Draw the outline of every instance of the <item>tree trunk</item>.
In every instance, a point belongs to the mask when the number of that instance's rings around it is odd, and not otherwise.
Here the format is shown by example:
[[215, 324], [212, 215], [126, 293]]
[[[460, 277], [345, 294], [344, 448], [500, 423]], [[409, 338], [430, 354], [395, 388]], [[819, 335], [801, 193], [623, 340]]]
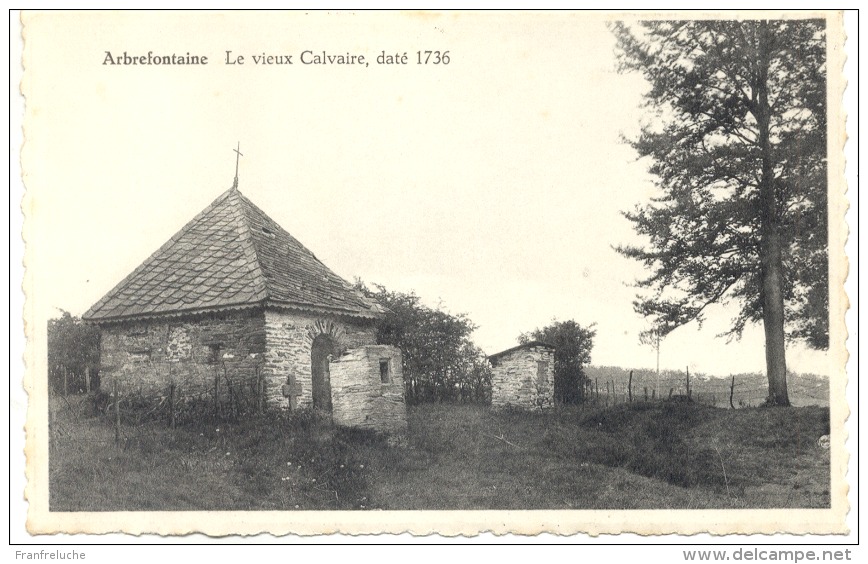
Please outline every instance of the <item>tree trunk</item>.
[[758, 70], [756, 96], [756, 116], [758, 124], [758, 140], [761, 151], [762, 171], [760, 186], [760, 199], [761, 235], [760, 250], [762, 293], [761, 297], [765, 338], [767, 373], [769, 384], [769, 394], [767, 400], [768, 405], [789, 406], [786, 377], [782, 248], [783, 244], [780, 230], [778, 205], [775, 193], [774, 163], [770, 138], [770, 109], [768, 97], [769, 42], [773, 40], [764, 21], [759, 24], [758, 51]]
[[766, 352], [766, 359], [769, 388], [768, 404], [786, 406], [790, 405], [788, 397], [786, 374], [784, 320], [784, 306], [782, 282], [781, 238], [779, 233], [775, 232], [763, 237], [763, 265], [762, 272], [763, 298], [762, 302]]

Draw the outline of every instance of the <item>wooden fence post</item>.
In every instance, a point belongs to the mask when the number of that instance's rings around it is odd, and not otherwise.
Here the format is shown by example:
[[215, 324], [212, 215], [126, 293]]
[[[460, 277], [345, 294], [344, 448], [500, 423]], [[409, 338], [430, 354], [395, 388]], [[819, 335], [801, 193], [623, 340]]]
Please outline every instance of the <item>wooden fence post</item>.
[[174, 405], [175, 395], [175, 384], [174, 382], [170, 384], [169, 393], [169, 400], [170, 422], [170, 428], [175, 429], [175, 409]]
[[599, 402], [600, 390], [599, 385], [598, 378], [595, 377], [596, 397], [598, 402]]
[[86, 393], [90, 393], [91, 389], [91, 385], [90, 368], [86, 366], [85, 371], [85, 375]]
[[606, 407], [608, 407], [609, 403], [609, 398], [610, 394], [609, 389], [609, 383], [610, 382], [606, 381]]
[[55, 419], [55, 410], [53, 402], [51, 401], [51, 397], [52, 393], [49, 386], [49, 414], [48, 412], [49, 418], [49, 430], [51, 430], [53, 424]]
[[686, 392], [688, 397], [691, 397], [690, 382], [689, 367], [690, 366], [686, 367]]
[[632, 384], [633, 370], [631, 370], [629, 374], [628, 387], [628, 402], [632, 404]]
[[119, 399], [119, 388], [117, 378], [115, 378], [113, 382], [114, 405], [115, 417], [115, 445], [118, 446], [120, 442], [120, 422]]
[[227, 375], [226, 378], [227, 395], [228, 403], [228, 409], [226, 413], [228, 417], [233, 417], [235, 413], [235, 401], [234, 392], [232, 384]]
[[647, 404], [649, 398], [648, 397], [648, 389], [646, 385], [644, 388], [643, 386], [644, 394], [644, 400]]
[[735, 377], [736, 376], [732, 375], [730, 390], [730, 394], [729, 401], [731, 409], [735, 409], [734, 406], [733, 399], [734, 393]]
[[256, 374], [257, 372], [257, 409], [260, 414], [264, 412], [264, 378], [261, 370], [257, 367]]
[[67, 369], [64, 365], [62, 368], [63, 378], [63, 397], [67, 397], [68, 393], [68, 373]]
[[220, 376], [219, 371], [219, 366], [215, 369], [214, 392], [214, 401], [215, 417], [219, 417], [220, 410], [219, 407], [219, 380]]
[[656, 400], [656, 389], [654, 388], [652, 388], [651, 395], [651, 400], [654, 401]]

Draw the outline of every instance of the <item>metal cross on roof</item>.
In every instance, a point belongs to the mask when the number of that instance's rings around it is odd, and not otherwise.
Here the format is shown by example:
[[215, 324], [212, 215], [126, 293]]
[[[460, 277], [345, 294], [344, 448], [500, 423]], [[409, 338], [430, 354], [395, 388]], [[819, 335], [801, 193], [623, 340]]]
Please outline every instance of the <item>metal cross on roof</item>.
[[236, 160], [236, 168], [234, 181], [233, 188], [237, 189], [238, 185], [238, 178], [239, 160], [240, 156], [244, 156], [240, 151], [240, 143], [239, 141], [238, 146], [234, 151], [237, 153]]

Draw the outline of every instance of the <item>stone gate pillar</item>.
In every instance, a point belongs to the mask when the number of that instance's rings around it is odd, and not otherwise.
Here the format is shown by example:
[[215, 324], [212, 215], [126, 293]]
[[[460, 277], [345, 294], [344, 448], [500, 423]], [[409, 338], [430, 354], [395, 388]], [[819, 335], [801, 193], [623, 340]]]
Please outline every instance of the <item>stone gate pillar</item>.
[[331, 366], [332, 412], [334, 422], [340, 425], [367, 428], [390, 434], [404, 434], [407, 429], [407, 419], [402, 370], [402, 360], [401, 351], [396, 347], [385, 345], [370, 345], [348, 350], [338, 358], [333, 359]]

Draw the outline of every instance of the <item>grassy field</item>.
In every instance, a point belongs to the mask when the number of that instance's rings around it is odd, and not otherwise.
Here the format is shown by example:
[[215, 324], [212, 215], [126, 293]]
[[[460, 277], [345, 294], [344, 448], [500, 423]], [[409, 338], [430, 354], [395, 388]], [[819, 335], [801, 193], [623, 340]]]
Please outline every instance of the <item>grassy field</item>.
[[162, 422], [123, 426], [120, 446], [115, 446], [112, 422], [88, 415], [81, 400], [54, 409], [50, 450], [50, 509], [56, 511], [169, 510], [449, 509], [799, 508], [829, 506], [829, 456], [816, 440], [829, 432], [829, 409], [818, 407], [725, 410], [692, 404], [667, 403], [622, 405], [612, 408], [574, 408], [545, 412], [496, 411], [480, 406], [431, 405], [409, 408], [410, 429], [405, 446], [390, 446], [385, 438], [366, 431], [338, 428], [310, 413], [288, 417], [272, 413], [236, 424], [202, 422], [170, 429]]

